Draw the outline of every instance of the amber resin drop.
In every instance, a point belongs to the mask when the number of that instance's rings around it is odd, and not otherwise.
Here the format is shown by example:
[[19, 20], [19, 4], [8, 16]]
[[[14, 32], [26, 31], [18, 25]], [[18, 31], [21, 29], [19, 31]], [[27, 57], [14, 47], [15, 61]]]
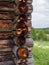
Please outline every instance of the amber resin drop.
[[17, 50], [17, 54], [19, 58], [26, 59], [28, 56], [28, 50], [25, 48], [20, 48]]

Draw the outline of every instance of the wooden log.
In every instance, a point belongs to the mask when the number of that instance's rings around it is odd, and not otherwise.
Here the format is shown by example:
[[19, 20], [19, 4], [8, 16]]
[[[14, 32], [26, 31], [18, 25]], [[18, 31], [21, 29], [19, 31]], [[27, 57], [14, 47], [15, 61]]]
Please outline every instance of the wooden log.
[[0, 62], [8, 61], [12, 61], [13, 59], [14, 58], [10, 55], [6, 55], [8, 56], [5, 56], [1, 58], [0, 57]]
[[5, 12], [10, 11], [8, 12], [13, 11], [15, 10], [12, 8], [0, 8], [0, 11], [7, 11]]
[[[10, 38], [13, 38], [13, 33], [10, 32], [8, 33], [8, 32], [5, 32], [3, 31], [3, 32], [0, 32], [0, 39], [10, 39]], [[4, 32], [4, 33], [3, 33]]]
[[5, 7], [14, 8], [14, 5], [16, 5], [12, 2], [8, 2], [0, 1], [0, 6]]
[[0, 65], [14, 65], [16, 64], [12, 61], [5, 61], [7, 62], [3, 61], [5, 62], [0, 62]]
[[4, 56], [13, 55], [12, 51], [0, 51], [0, 56]]

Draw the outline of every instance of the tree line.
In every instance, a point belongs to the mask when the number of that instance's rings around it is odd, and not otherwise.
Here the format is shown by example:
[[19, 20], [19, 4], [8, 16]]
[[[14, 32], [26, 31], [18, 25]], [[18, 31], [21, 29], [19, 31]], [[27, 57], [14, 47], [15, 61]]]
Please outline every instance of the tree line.
[[47, 30], [43, 29], [36, 29], [32, 28], [31, 32], [31, 36], [33, 39], [34, 40], [38, 40], [49, 41], [49, 33], [47, 34], [46, 32], [49, 30], [45, 29]]

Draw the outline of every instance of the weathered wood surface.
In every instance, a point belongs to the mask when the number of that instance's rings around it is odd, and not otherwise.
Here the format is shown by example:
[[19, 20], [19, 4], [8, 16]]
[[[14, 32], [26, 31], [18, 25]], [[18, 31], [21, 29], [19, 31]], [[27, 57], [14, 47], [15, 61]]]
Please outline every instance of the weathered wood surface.
[[[0, 40], [0, 45], [3, 45], [3, 46], [0, 47], [0, 49], [1, 51], [0, 51], [0, 65], [15, 65], [15, 64], [17, 65], [18, 64], [19, 65], [18, 63], [19, 63], [20, 60], [17, 60], [17, 58], [15, 59], [15, 58], [12, 58], [12, 50], [13, 50], [14, 53], [16, 57], [16, 50], [17, 50], [18, 46], [14, 46], [14, 48], [12, 49], [12, 46], [11, 43], [12, 41], [9, 41], [9, 40]], [[27, 65], [33, 65], [34, 63], [33, 63], [34, 62], [32, 57], [32, 52], [30, 56], [30, 52], [29, 55], [30, 57], [27, 58]], [[30, 40], [28, 39], [28, 41], [26, 40], [26, 44], [24, 45], [24, 47], [31, 48], [29, 46], [32, 46], [34, 44], [31, 42], [31, 39]], [[7, 48], [6, 47], [4, 48], [4, 45], [7, 45]], [[14, 62], [16, 63], [14, 64]], [[9, 48], [11, 48], [9, 49]], [[13, 62], [13, 61], [15, 61]], [[28, 43], [29, 42], [29, 43]], [[13, 43], [12, 43], [13, 44]], [[11, 50], [10, 49], [11, 49]], [[32, 50], [32, 49], [31, 50]], [[31, 51], [30, 51], [31, 52]], [[2, 62], [1, 62], [2, 61]]]
[[13, 58], [12, 45], [11, 40], [0, 40], [0, 46], [1, 44], [0, 49], [0, 65], [14, 65], [13, 62]]
[[[21, 59], [18, 59], [17, 55], [15, 54], [18, 53], [16, 52], [19, 47], [17, 43], [17, 38], [14, 39], [14, 42], [13, 42], [13, 39], [12, 40], [0, 40], [0, 65], [34, 65], [34, 61], [32, 57], [32, 52], [31, 51], [32, 51], [33, 43], [32, 39], [30, 38], [30, 35], [28, 35], [28, 38], [26, 38], [26, 43], [23, 46], [23, 47], [28, 49], [29, 55], [28, 58], [26, 59], [27, 61], [26, 63], [23, 63], [23, 64], [21, 63], [21, 64], [19, 64], [21, 60]], [[5, 0], [6, 2], [2, 2], [3, 0], [0, 0], [0, 39], [2, 37], [3, 38], [4, 37], [4, 38], [10, 37], [10, 34], [11, 36], [14, 37], [12, 36], [14, 34], [14, 32], [13, 33], [4, 33], [5, 31], [13, 30], [12, 28], [15, 28], [16, 25], [16, 23], [14, 24], [14, 26], [12, 26], [12, 23], [10, 24], [10, 22], [14, 22], [11, 20], [11, 18], [14, 18], [15, 19], [16, 14], [17, 15], [16, 20], [14, 20], [15, 23], [17, 21], [18, 17], [21, 14], [18, 8], [19, 5], [16, 5], [19, 1], [18, 0], [15, 0], [16, 3], [15, 4], [7, 1], [11, 1], [11, 0]], [[31, 14], [32, 11], [32, 6], [30, 5], [32, 3], [32, 0], [29, 0], [27, 1], [28, 4], [27, 5], [28, 5], [29, 10], [28, 10], [27, 15], [29, 15], [28, 17], [28, 23], [31, 20], [31, 16], [29, 14]], [[28, 31], [30, 31], [31, 27], [30, 23], [26, 25], [28, 25]], [[8, 20], [8, 21], [6, 20], [6, 21], [4, 20], [4, 24], [3, 21], [1, 21], [2, 19], [8, 19], [9, 18], [10, 20]], [[7, 16], [4, 13], [8, 13]], [[15, 43], [15, 47], [13, 43]], [[13, 2], [14, 0], [12, 0]], [[16, 13], [15, 15], [14, 13]], [[1, 27], [3, 27], [2, 29]], [[6, 25], [5, 22], [6, 22]], [[12, 15], [14, 15], [12, 16]], [[9, 23], [7, 24], [7, 23]], [[11, 13], [11, 14], [10, 13]], [[13, 13], [13, 14], [12, 13]], [[3, 15], [4, 14], [4, 15]], [[6, 21], [7, 21], [7, 22]], [[15, 29], [14, 30], [15, 30]], [[1, 32], [2, 31], [2, 32]], [[3, 32], [3, 33], [2, 33]], [[27, 36], [26, 36], [27, 37]]]
[[[33, 44], [34, 44], [32, 39], [30, 38], [26, 38], [26, 42], [23, 47], [28, 49], [29, 51], [29, 55], [27, 59], [27, 63], [26, 64], [29, 65], [34, 65], [34, 60], [32, 56], [32, 52]], [[19, 59], [18, 58], [16, 54], [16, 52], [19, 46], [17, 46], [17, 42], [15, 38], [15, 42], [16, 46], [14, 46], [13, 51], [16, 57], [16, 59], [14, 59], [16, 64], [16, 65], [20, 65], [17, 63], [20, 63], [21, 60]], [[22, 65], [22, 64], [21, 63], [21, 65]], [[25, 65], [25, 64], [24, 64], [24, 65]]]

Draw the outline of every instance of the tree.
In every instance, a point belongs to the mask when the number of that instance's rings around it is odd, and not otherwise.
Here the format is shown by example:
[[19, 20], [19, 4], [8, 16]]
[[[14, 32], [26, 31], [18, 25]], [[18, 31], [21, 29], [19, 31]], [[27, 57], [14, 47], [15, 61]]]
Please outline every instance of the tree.
[[45, 32], [43, 31], [45, 30], [39, 30], [38, 35], [38, 39], [41, 40], [47, 40], [47, 37]]
[[36, 32], [34, 28], [32, 28], [31, 33], [31, 37], [34, 39], [32, 40], [36, 40]]

